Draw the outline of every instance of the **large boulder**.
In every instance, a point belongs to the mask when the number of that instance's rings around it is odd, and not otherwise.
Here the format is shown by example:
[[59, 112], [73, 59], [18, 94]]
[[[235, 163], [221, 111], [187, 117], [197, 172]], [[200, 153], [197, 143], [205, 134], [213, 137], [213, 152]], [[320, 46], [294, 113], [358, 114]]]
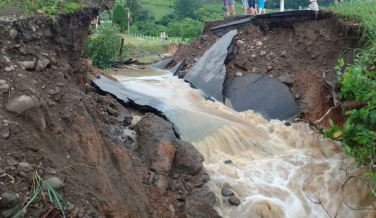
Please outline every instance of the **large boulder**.
[[203, 155], [198, 152], [191, 143], [184, 141], [182, 141], [178, 139], [176, 142], [176, 151], [174, 160], [173, 165], [173, 171], [180, 174], [188, 174], [193, 176], [198, 174], [203, 167], [203, 163], [204, 159]]
[[262, 75], [248, 74], [241, 77], [235, 77], [231, 83], [225, 88], [224, 93], [225, 97], [229, 100], [233, 109], [240, 112], [248, 110], [253, 110], [258, 113], [259, 113], [266, 119], [274, 119], [285, 120], [295, 118], [299, 113], [299, 108], [287, 86], [276, 79]]
[[36, 96], [22, 95], [9, 100], [11, 101], [6, 105], [6, 109], [10, 112], [15, 112], [13, 113], [21, 114], [24, 112], [33, 108], [36, 108], [40, 106], [42, 104]]
[[185, 212], [186, 212], [188, 218], [219, 218], [222, 216], [219, 216], [217, 212], [212, 207], [207, 204], [202, 200], [199, 198], [195, 196], [188, 196], [186, 200], [185, 208]]
[[223, 102], [223, 97], [222, 93], [224, 80], [225, 80], [226, 72], [225, 62], [227, 58], [229, 51], [230, 46], [234, 37], [237, 33], [237, 30], [232, 30], [225, 35], [219, 40], [209, 49], [202, 56], [196, 63], [188, 72], [183, 79], [189, 82], [195, 87], [202, 90], [204, 94], [221, 102]]
[[160, 170], [167, 172], [171, 171], [171, 168], [175, 153], [175, 149], [174, 145], [176, 138], [172, 128], [172, 124], [155, 115], [151, 114], [147, 114], [137, 123], [136, 130], [138, 134], [138, 138], [137, 140], [139, 145], [138, 150], [141, 154], [146, 160], [150, 168], [155, 171]]

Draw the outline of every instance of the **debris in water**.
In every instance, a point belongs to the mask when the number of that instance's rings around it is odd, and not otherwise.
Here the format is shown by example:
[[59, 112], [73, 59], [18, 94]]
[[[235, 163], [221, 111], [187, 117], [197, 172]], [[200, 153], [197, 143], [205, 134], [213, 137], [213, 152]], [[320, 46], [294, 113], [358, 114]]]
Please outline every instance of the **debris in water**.
[[232, 160], [227, 160], [223, 162], [226, 164], [232, 164], [233, 163]]

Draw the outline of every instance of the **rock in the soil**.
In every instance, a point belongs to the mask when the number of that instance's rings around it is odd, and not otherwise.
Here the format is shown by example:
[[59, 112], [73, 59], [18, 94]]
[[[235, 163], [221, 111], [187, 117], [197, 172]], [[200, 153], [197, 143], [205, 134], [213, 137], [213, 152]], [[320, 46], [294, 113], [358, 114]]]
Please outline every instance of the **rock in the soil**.
[[294, 97], [296, 100], [300, 99], [300, 95], [298, 93], [294, 95]]
[[266, 57], [266, 58], [268, 61], [273, 60], [276, 58], [277, 58], [277, 56], [274, 52], [270, 52]]
[[11, 29], [9, 33], [9, 36], [12, 40], [16, 38], [18, 34], [17, 30], [15, 29]]
[[173, 205], [171, 203], [169, 207], [169, 208], [172, 213], [175, 213], [175, 209]]
[[266, 54], [266, 52], [265, 51], [261, 51], [260, 54], [260, 56], [265, 56]]
[[7, 159], [7, 164], [10, 166], [16, 166], [18, 163], [14, 158], [10, 157]]
[[230, 204], [236, 206], [240, 205], [241, 201], [235, 196], [231, 196], [228, 200]]
[[116, 117], [120, 115], [120, 113], [114, 109], [110, 107], [106, 106], [108, 107], [105, 107], [105, 111], [110, 115]]
[[158, 175], [155, 177], [156, 181], [155, 183], [158, 188], [161, 195], [164, 195], [166, 192], [168, 186], [168, 182], [166, 178], [162, 175]]
[[287, 58], [287, 52], [286, 51], [282, 51], [280, 56], [284, 58]]
[[9, 88], [10, 88], [6, 81], [1, 79], [0, 82], [0, 94], [5, 94], [9, 92]]
[[67, 202], [67, 210], [68, 212], [72, 211], [75, 207], [75, 205], [69, 202]]
[[251, 57], [253, 59], [254, 59], [258, 56], [256, 54], [252, 54]]
[[12, 65], [8, 67], [6, 67], [4, 69], [5, 72], [10, 72], [14, 70], [14, 68]]
[[25, 95], [21, 95], [21, 96], [13, 98], [6, 106], [6, 108], [9, 112], [13, 112], [18, 114], [22, 114], [24, 112], [33, 108], [36, 108], [40, 106], [40, 103], [35, 96], [35, 98], [30, 97], [32, 96]]
[[46, 191], [47, 190], [47, 186], [46, 183], [50, 185], [53, 189], [57, 191], [61, 189], [64, 185], [62, 180], [61, 180], [57, 177], [52, 177], [48, 179], [46, 179], [44, 185], [43, 183], [42, 189]]
[[273, 69], [273, 66], [269, 65], [267, 67], [268, 72], [269, 71]]
[[17, 213], [17, 218], [22, 218], [26, 217], [27, 211], [27, 210], [25, 207], [24, 209], [16, 211], [17, 212], [13, 214], [16, 215]]
[[52, 168], [48, 167], [47, 168], [45, 172], [49, 174], [54, 175], [56, 174], [56, 170]]
[[261, 47], [263, 44], [261, 41], [257, 41], [256, 46]]
[[32, 61], [21, 61], [17, 63], [21, 64], [19, 65], [23, 67], [27, 70], [33, 70], [35, 67], [35, 63]]
[[220, 218], [220, 217], [216, 211], [214, 209], [199, 198], [194, 196], [188, 196], [186, 200], [185, 208], [184, 208], [188, 218]]
[[32, 171], [33, 169], [33, 167], [28, 163], [24, 162], [20, 162], [18, 165], [18, 170], [26, 172]]
[[237, 40], [236, 44], [239, 46], [244, 45], [244, 41], [240, 40]]
[[1, 215], [0, 217], [5, 218], [9, 218], [19, 210], [19, 206], [17, 204], [15, 207], [7, 209], [1, 211], [0, 215]]
[[226, 197], [232, 196], [235, 194], [228, 188], [230, 188], [228, 184], [226, 182], [223, 186], [222, 191], [221, 190], [222, 195]]
[[203, 165], [204, 158], [201, 153], [199, 153], [191, 143], [177, 139], [176, 142], [176, 150], [175, 157], [173, 163], [173, 173], [193, 175], [191, 176], [193, 176], [198, 174], [201, 169], [202, 169]]
[[291, 85], [292, 83], [293, 85], [294, 79], [293, 81], [293, 76], [289, 74], [285, 74], [283, 75], [282, 75], [279, 77], [278, 78], [279, 81], [283, 83]]
[[46, 68], [50, 63], [51, 62], [47, 59], [43, 58], [42, 59], [38, 59], [38, 61], [37, 61], [35, 69], [39, 71], [40, 71]]
[[210, 206], [214, 206], [214, 205], [216, 202], [216, 197], [215, 195], [210, 189], [207, 185], [205, 185], [199, 188], [194, 189], [190, 192], [190, 196], [191, 195], [195, 196], [199, 198]]
[[9, 139], [10, 135], [10, 133], [9, 128], [5, 126], [1, 126], [0, 129], [0, 136], [5, 139]]
[[6, 192], [2, 194], [0, 198], [0, 210], [5, 209], [13, 208], [14, 207], [18, 205], [19, 201], [18, 196], [14, 194]]
[[125, 126], [126, 127], [132, 124], [133, 117], [130, 115], [126, 115], [124, 118], [122, 123], [124, 127]]
[[243, 73], [239, 72], [238, 72], [237, 71], [235, 76], [238, 77], [244, 76], [243, 75]]
[[79, 218], [83, 218], [84, 217], [86, 213], [86, 209], [84, 208], [80, 208], [77, 214], [77, 217]]

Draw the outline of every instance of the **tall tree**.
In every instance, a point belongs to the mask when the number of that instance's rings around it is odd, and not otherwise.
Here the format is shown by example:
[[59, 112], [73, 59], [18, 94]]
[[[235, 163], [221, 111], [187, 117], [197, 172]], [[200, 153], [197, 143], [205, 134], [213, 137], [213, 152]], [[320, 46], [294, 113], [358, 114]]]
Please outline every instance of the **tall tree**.
[[199, 0], [176, 0], [175, 3], [175, 13], [177, 17], [181, 20], [182, 20], [185, 18], [190, 18], [194, 19], [196, 18], [195, 11], [200, 8], [201, 5]]
[[130, 14], [132, 15], [130, 16], [133, 16], [141, 12], [142, 12], [142, 8], [140, 4], [139, 0], [125, 0], [124, 4], [124, 8], [127, 10], [129, 9]]
[[114, 8], [113, 13], [113, 22], [119, 25], [120, 25], [121, 32], [127, 29], [127, 17], [126, 12], [123, 7], [124, 6], [118, 5]]

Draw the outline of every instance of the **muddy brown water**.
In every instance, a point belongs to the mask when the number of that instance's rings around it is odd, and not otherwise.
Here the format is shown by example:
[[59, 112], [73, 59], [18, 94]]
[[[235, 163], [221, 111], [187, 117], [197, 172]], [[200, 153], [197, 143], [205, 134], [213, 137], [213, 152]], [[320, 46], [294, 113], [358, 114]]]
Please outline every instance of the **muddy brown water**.
[[[188, 84], [167, 72], [153, 69], [148, 67], [145, 71], [139, 70], [123, 70], [113, 75], [127, 88], [161, 100], [165, 105], [163, 113], [177, 126], [183, 139], [192, 143], [205, 157], [204, 165], [210, 175], [211, 179], [208, 184], [217, 197], [216, 209], [221, 216], [227, 218], [313, 218], [334, 217], [339, 209], [338, 217], [345, 218], [350, 217], [354, 218], [375, 217], [375, 211], [349, 209], [344, 202], [355, 208], [366, 207], [370, 205], [369, 190], [360, 180], [350, 180], [342, 191], [342, 185], [350, 175], [362, 176], [366, 169], [357, 169], [352, 158], [344, 158], [345, 154], [340, 152], [339, 145], [312, 132], [310, 128], [303, 124], [294, 124], [290, 126], [285, 126], [283, 121], [274, 120], [268, 121], [252, 111], [239, 113], [218, 102], [206, 101], [202, 96], [199, 90], [193, 89]], [[227, 198], [221, 195], [221, 189], [225, 183], [229, 183], [230, 188], [242, 202], [238, 207], [229, 205]], [[231, 160], [232, 164], [225, 164], [225, 160]]]

